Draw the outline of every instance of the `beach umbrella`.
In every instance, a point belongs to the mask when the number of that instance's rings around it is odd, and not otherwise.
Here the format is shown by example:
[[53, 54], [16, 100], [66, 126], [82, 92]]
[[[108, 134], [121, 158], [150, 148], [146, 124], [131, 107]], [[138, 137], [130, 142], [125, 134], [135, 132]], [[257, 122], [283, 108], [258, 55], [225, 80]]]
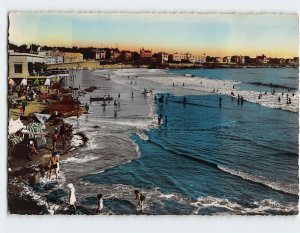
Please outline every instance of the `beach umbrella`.
[[22, 78], [21, 85], [26, 86], [27, 84], [27, 79], [24, 78], [23, 80]]
[[43, 124], [50, 118], [50, 114], [46, 114], [34, 113], [35, 116], [38, 121]]
[[9, 79], [9, 85], [11, 86], [15, 86], [15, 81], [13, 79]]
[[44, 85], [46, 86], [50, 86], [50, 79], [48, 77], [45, 81]]

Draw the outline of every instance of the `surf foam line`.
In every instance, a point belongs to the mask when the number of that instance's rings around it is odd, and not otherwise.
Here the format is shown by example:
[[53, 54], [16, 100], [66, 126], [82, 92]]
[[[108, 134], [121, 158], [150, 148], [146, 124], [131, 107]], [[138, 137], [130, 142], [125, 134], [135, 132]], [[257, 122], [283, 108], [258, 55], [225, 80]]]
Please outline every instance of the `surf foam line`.
[[298, 189], [297, 185], [280, 182], [272, 181], [262, 176], [260, 176], [253, 174], [248, 173], [237, 170], [232, 169], [222, 166], [218, 165], [218, 168], [223, 171], [232, 175], [240, 177], [240, 178], [264, 185], [275, 190], [280, 191], [285, 193], [294, 195], [298, 195]]
[[[271, 199], [265, 199], [260, 201], [256, 201], [253, 203], [255, 206], [249, 208], [236, 202], [229, 200], [225, 198], [220, 198], [208, 196], [198, 198], [196, 202], [192, 202], [191, 205], [195, 207], [196, 209], [193, 214], [198, 214], [198, 212], [212, 206], [214, 207], [218, 207], [227, 209], [230, 213], [229, 214], [253, 215], [265, 215], [276, 214], [280, 215], [285, 214], [297, 214], [298, 212], [297, 204], [293, 203], [281, 203]], [[222, 212], [219, 214], [223, 214]]]
[[292, 195], [294, 195], [298, 196], [298, 189], [297, 185], [293, 184], [285, 184], [281, 182], [272, 181], [264, 177], [244, 172], [227, 168], [224, 166], [219, 165], [213, 162], [205, 160], [201, 158], [197, 158], [188, 154], [182, 153], [157, 143], [150, 139], [148, 142], [150, 142], [155, 145], [158, 146], [164, 150], [174, 153], [178, 155], [209, 166], [225, 173], [228, 174], [238, 177], [253, 183], [259, 184], [277, 191]]

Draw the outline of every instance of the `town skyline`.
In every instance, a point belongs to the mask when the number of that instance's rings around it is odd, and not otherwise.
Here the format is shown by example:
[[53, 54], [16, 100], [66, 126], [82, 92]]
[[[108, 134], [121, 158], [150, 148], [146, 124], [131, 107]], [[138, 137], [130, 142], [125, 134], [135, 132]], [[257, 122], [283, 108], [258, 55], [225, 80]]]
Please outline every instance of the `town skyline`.
[[191, 53], [196, 56], [205, 55], [225, 57], [223, 56], [241, 55], [254, 57], [261, 54], [266, 54], [271, 57], [289, 58], [298, 56], [298, 19], [296, 15], [281, 15], [271, 14], [259, 15], [241, 14], [237, 15], [219, 14], [167, 14], [167, 16], [160, 14], [103, 13], [86, 14], [82, 13], [65, 14], [53, 13], [12, 13], [8, 16], [10, 21], [9, 34], [9, 42], [17, 45], [28, 44], [38, 44], [42, 46], [73, 47], [121, 48], [123, 50], [138, 51], [142, 48], [152, 50], [154, 54], [159, 52], [176, 53]]

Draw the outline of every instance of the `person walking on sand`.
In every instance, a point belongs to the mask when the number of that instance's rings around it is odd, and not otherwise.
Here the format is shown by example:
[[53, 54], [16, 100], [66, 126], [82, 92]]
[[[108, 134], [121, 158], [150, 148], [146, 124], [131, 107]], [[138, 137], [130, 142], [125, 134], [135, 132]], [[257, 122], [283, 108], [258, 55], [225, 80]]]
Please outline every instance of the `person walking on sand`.
[[103, 208], [103, 195], [102, 194], [98, 194], [97, 197], [97, 209], [96, 213], [99, 214], [100, 214]]
[[89, 106], [86, 102], [85, 107], [87, 114], [89, 110]]
[[75, 189], [72, 183], [69, 183], [68, 186], [70, 190], [69, 193], [69, 204], [74, 207], [74, 208], [76, 212], [76, 202]]
[[114, 106], [116, 109], [118, 105], [116, 100], [114, 100]]
[[57, 156], [58, 154], [57, 152], [53, 152], [49, 162], [50, 167], [49, 174], [49, 180], [51, 180], [52, 171], [53, 169], [56, 176], [56, 179], [58, 179], [59, 169], [59, 156]]

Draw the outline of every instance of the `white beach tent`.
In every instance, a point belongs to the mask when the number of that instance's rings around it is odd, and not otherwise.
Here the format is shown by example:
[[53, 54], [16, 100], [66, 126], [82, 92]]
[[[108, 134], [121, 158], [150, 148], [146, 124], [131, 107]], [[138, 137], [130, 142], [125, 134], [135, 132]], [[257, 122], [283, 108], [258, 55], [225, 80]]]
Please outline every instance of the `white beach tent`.
[[20, 118], [14, 121], [13, 119], [10, 119], [9, 123], [9, 127], [8, 130], [9, 134], [11, 134], [15, 133], [20, 130], [24, 128], [25, 127], [23, 123], [21, 122]]
[[27, 79], [24, 78], [23, 80], [22, 78], [21, 85], [26, 86], [27, 84]]
[[11, 86], [15, 86], [15, 81], [13, 79], [9, 79], [9, 85]]
[[44, 85], [46, 86], [50, 86], [50, 81], [49, 76], [45, 81]]

